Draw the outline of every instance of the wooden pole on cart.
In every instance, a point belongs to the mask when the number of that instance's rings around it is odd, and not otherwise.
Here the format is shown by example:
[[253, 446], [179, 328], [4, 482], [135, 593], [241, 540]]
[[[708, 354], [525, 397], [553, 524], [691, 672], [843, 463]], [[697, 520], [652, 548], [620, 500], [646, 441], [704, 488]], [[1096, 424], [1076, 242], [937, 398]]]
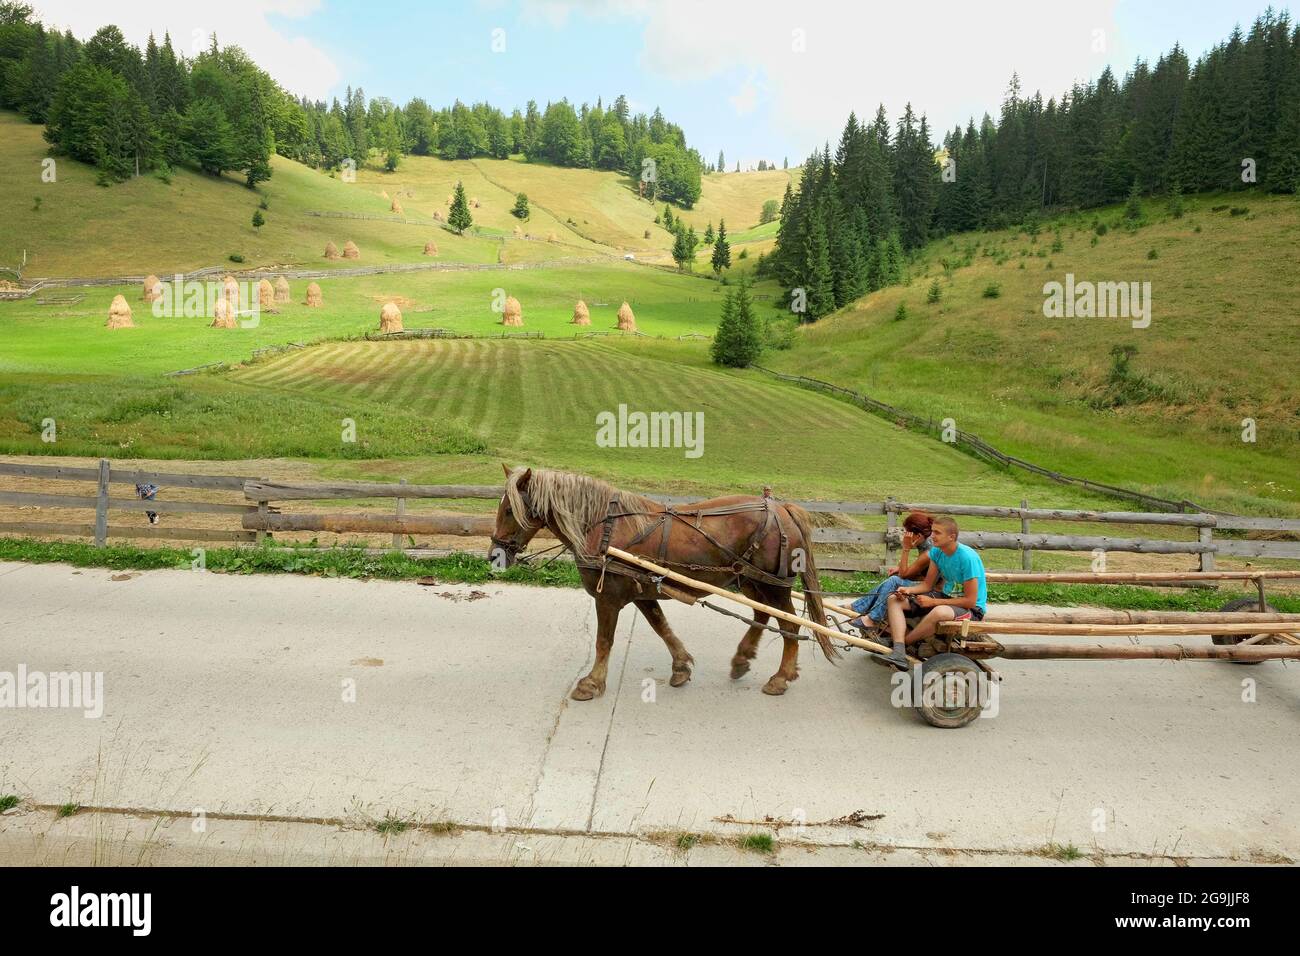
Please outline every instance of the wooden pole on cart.
[[608, 555], [684, 585], [692, 589], [706, 592], [744, 605], [786, 622], [805, 627], [815, 632], [879, 654], [890, 654], [891, 649], [882, 645], [843, 633], [821, 624], [749, 598], [743, 595], [683, 575], [610, 545], [607, 549]]

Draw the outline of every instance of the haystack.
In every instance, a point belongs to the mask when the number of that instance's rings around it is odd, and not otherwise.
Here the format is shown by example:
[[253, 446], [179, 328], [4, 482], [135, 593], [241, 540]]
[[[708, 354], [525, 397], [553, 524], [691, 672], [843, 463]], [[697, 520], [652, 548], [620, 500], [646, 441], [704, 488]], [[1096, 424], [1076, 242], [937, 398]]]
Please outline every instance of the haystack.
[[392, 302], [388, 302], [381, 308], [379, 332], [384, 333], [402, 332], [404, 330], [401, 313], [397, 305]]
[[523, 326], [522, 313], [522, 308], [520, 302], [512, 296], [508, 296], [505, 301], [502, 324], [505, 326], [512, 326], [516, 327]]
[[453, 204], [454, 198], [454, 194], [448, 194], [444, 203], [449, 206]]
[[274, 288], [269, 280], [265, 278], [259, 281], [257, 289], [258, 297], [258, 305], [260, 309], [264, 309], [268, 311], [273, 311], [272, 307], [276, 299]]
[[222, 298], [226, 300], [230, 306], [232, 312], [238, 311], [240, 300], [240, 295], [238, 282], [231, 276], [227, 276], [223, 281]]
[[234, 310], [226, 298], [218, 298], [214, 304], [213, 315], [213, 321], [210, 327], [216, 328], [229, 329], [237, 328]]
[[151, 303], [162, 296], [161, 283], [157, 276], [151, 274], [143, 281], [143, 301], [147, 303]]
[[547, 233], [547, 241], [553, 243], [558, 241], [558, 238], [555, 232], [552, 231]]
[[634, 314], [628, 302], [624, 301], [620, 307], [617, 314], [618, 321], [617, 326], [618, 330], [634, 332], [638, 332]]
[[315, 282], [311, 282], [307, 288], [306, 295], [305, 305], [311, 307], [319, 307], [323, 305], [323, 298], [320, 286]]
[[401, 215], [404, 211], [400, 203], [397, 199], [393, 199], [390, 208], [393, 213]]
[[427, 256], [436, 256], [438, 253], [437, 244], [433, 241], [429, 241], [425, 243], [423, 254]]
[[132, 311], [124, 296], [118, 293], [112, 300], [106, 325], [107, 329], [133, 328], [134, 324], [132, 320]]
[[516, 238], [521, 238], [523, 235], [523, 231], [517, 224], [513, 230], [513, 236]]
[[444, 222], [443, 217], [440, 211], [435, 210], [433, 214], [434, 220], [440, 222]]
[[582, 326], [588, 326], [591, 324], [589, 310], [587, 305], [584, 300], [579, 299], [575, 305], [573, 312], [572, 324]]
[[277, 278], [275, 285], [274, 298], [275, 303], [287, 303], [291, 301], [291, 291], [290, 286], [287, 280], [283, 275]]
[[381, 194], [382, 198], [388, 199], [389, 195], [387, 194], [386, 190], [381, 190]]
[[471, 200], [471, 206], [474, 208], [480, 208], [480, 203], [478, 197], [473, 197]]
[[328, 260], [335, 260], [340, 258], [339, 250], [333, 241], [329, 241], [326, 245], [324, 253], [324, 257]]
[[343, 249], [343, 258], [348, 259], [359, 259], [360, 253], [359, 249], [353, 241], [349, 240], [345, 242]]

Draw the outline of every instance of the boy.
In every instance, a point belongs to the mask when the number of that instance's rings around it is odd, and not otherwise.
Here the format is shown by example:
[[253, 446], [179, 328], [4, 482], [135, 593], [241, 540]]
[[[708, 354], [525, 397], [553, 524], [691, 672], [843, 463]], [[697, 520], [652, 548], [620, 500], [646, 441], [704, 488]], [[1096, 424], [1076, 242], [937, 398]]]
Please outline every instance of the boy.
[[[947, 621], [967, 619], [982, 620], [986, 613], [987, 593], [985, 570], [979, 554], [972, 548], [958, 542], [958, 526], [951, 517], [934, 518], [931, 533], [930, 566], [921, 584], [898, 588], [888, 597], [887, 614], [893, 646], [892, 654], [881, 656], [884, 661], [904, 669], [909, 668], [905, 646], [922, 641], [934, 634], [938, 624]], [[905, 615], [924, 611], [924, 617], [909, 632]], [[934, 590], [935, 583], [941, 577], [945, 583], [942, 591]]]

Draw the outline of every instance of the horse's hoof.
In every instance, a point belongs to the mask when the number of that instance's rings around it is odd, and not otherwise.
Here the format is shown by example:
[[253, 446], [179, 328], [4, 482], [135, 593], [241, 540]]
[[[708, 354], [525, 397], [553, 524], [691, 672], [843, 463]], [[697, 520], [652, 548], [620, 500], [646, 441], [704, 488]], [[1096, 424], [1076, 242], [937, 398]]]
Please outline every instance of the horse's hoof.
[[669, 683], [671, 687], [680, 687], [687, 683], [691, 678], [692, 674], [691, 669], [689, 664], [673, 665], [672, 674]]
[[575, 687], [571, 694], [571, 698], [575, 700], [582, 701], [590, 700], [603, 694], [605, 688], [589, 678], [583, 678]]
[[768, 680], [762, 689], [762, 693], [773, 696], [780, 696], [784, 694], [788, 687], [788, 680], [784, 677], [779, 675], [775, 675]]
[[732, 660], [730, 675], [731, 679], [735, 680], [740, 678], [747, 674], [750, 669], [750, 659], [738, 656]]

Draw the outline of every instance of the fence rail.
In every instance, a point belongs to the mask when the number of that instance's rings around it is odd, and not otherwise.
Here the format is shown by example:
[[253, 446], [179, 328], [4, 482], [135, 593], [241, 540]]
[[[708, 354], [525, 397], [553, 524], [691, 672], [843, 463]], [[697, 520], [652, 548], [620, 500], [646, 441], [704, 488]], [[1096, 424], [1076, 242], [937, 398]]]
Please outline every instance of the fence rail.
[[[89, 537], [100, 547], [110, 538], [149, 538], [196, 541], [261, 542], [267, 533], [326, 531], [341, 534], [392, 534], [394, 549], [400, 548], [402, 535], [424, 534], [487, 537], [493, 530], [490, 515], [407, 514], [407, 503], [413, 500], [498, 500], [505, 489], [499, 485], [445, 484], [432, 485], [377, 482], [289, 482], [249, 476], [184, 474], [123, 467], [102, 459], [96, 467], [0, 462], [0, 476], [95, 483], [95, 494], [62, 494], [51, 491], [0, 491], [0, 506], [90, 511], [94, 523], [55, 521], [0, 521], [0, 534], [38, 534]], [[1240, 532], [1300, 533], [1300, 518], [1224, 516], [1212, 513], [1122, 512], [1041, 508], [958, 504], [901, 502], [892, 498], [877, 502], [802, 500], [792, 502], [814, 513], [884, 518], [884, 529], [816, 527], [813, 542], [828, 547], [817, 559], [827, 570], [877, 570], [895, 561], [901, 541], [899, 515], [912, 510], [1019, 522], [1019, 531], [963, 530], [962, 541], [978, 549], [1021, 551], [1023, 571], [1030, 572], [1033, 551], [1196, 555], [1200, 572], [1215, 570], [1215, 556], [1300, 560], [1300, 540], [1241, 539]], [[1033, 521], [1110, 525], [1147, 525], [1196, 531], [1194, 540], [1033, 532]], [[237, 526], [228, 529], [108, 525], [109, 512], [145, 512], [164, 514], [216, 514], [238, 518]], [[282, 513], [272, 503], [338, 501], [393, 498], [396, 506], [391, 514], [363, 514], [334, 512]], [[240, 493], [243, 502], [167, 501], [165, 491], [176, 487]], [[159, 484], [165, 497], [149, 501], [110, 495], [111, 484]], [[697, 499], [652, 493], [646, 496], [664, 505], [681, 505]], [[835, 545], [874, 550], [876, 554], [834, 552]], [[1232, 538], [1215, 537], [1215, 531], [1234, 531]]]

